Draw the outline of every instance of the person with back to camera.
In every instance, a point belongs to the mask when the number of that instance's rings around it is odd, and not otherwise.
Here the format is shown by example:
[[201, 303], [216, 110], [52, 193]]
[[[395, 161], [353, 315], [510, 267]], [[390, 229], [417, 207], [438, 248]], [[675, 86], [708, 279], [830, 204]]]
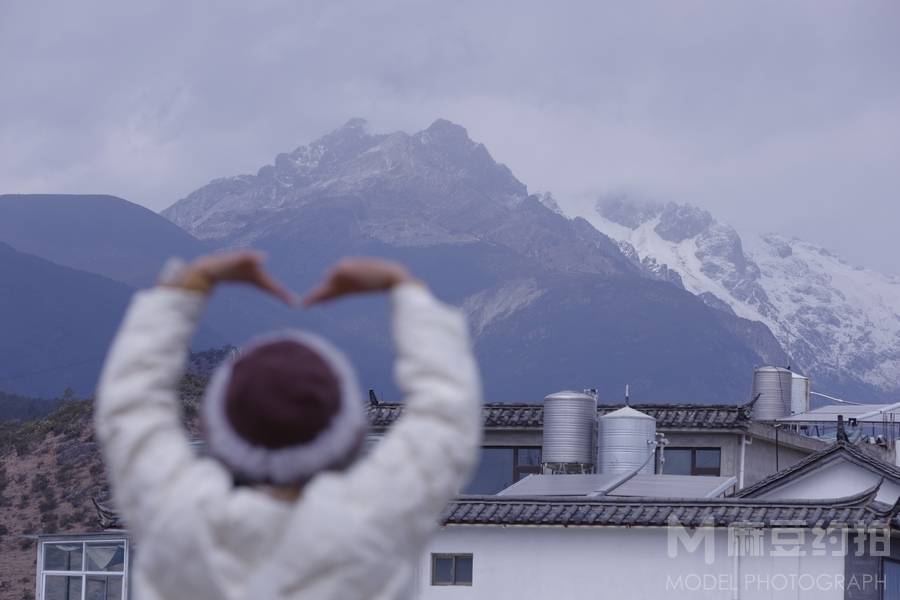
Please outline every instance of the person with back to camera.
[[415, 561], [438, 523], [441, 511], [465, 483], [475, 463], [480, 442], [480, 383], [464, 318], [458, 311], [439, 302], [400, 265], [371, 258], [341, 261], [323, 283], [304, 300], [307, 306], [353, 294], [390, 291], [392, 306], [392, 325], [397, 353], [394, 376], [406, 399], [402, 416], [371, 452], [361, 457], [368, 422], [353, 369], [343, 354], [320, 336], [292, 330], [263, 337], [220, 366], [211, 379], [200, 411], [209, 458], [196, 457], [182, 425], [176, 388], [184, 371], [189, 342], [211, 291], [218, 283], [239, 282], [253, 285], [292, 304], [292, 296], [264, 271], [259, 254], [239, 251], [166, 266], [158, 288], [137, 292], [108, 356], [97, 393], [96, 426], [117, 507], [133, 537], [136, 549], [131, 595], [138, 600], [329, 599], [363, 600], [405, 598], [410, 594]]

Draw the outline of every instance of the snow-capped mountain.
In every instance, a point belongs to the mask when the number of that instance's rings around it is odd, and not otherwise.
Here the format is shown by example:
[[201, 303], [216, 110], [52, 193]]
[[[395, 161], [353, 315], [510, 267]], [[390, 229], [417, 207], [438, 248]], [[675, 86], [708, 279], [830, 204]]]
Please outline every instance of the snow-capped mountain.
[[505, 165], [495, 162], [484, 145], [471, 140], [463, 127], [440, 118], [424, 130], [413, 134], [399, 131], [388, 134], [371, 134], [364, 119], [352, 119], [342, 127], [290, 153], [279, 154], [272, 165], [263, 166], [256, 174], [217, 179], [166, 209], [162, 214], [197, 238], [230, 245], [250, 245], [279, 232], [287, 234], [300, 225], [293, 220], [326, 217], [342, 219], [339, 225], [352, 224], [353, 235], [395, 246], [425, 246], [487, 242], [506, 246], [540, 261], [545, 267], [606, 274], [635, 271], [632, 265], [616, 251], [616, 245], [582, 220], [571, 221], [544, 208], [547, 198], [528, 194], [526, 188]]
[[900, 390], [900, 280], [847, 263], [828, 251], [805, 242], [774, 234], [739, 233], [730, 225], [717, 221], [710, 213], [692, 206], [635, 201], [621, 197], [606, 197], [597, 202], [595, 210], [581, 216], [619, 243], [625, 254], [652, 271], [702, 298], [709, 306], [766, 324], [791, 356], [796, 369], [810, 373], [818, 390], [885, 398]]
[[[351, 120], [346, 125], [289, 153], [281, 154], [255, 174], [221, 178], [191, 193], [162, 214], [213, 248], [251, 245], [268, 252], [271, 270], [295, 290], [307, 289], [335, 259], [350, 254], [376, 254], [401, 260], [424, 277], [439, 296], [461, 307], [470, 317], [487, 395], [491, 400], [532, 401], [560, 388], [597, 387], [608, 397], [618, 398], [627, 383], [634, 397], [657, 402], [742, 402], [748, 399], [752, 365], [784, 354], [767, 327], [710, 308], [685, 290], [656, 280], [676, 277], [670, 270], [623, 255], [616, 243], [582, 219], [565, 217], [551, 194], [534, 194], [460, 126], [441, 119], [420, 132], [371, 133], [362, 120]], [[379, 306], [342, 303], [333, 311], [301, 311], [291, 317], [299, 325], [323, 331], [347, 350], [361, 369], [361, 378], [371, 386], [389, 390], [389, 338], [382, 319], [372, 318]], [[708, 377], [694, 377], [699, 364], [709, 369]]]

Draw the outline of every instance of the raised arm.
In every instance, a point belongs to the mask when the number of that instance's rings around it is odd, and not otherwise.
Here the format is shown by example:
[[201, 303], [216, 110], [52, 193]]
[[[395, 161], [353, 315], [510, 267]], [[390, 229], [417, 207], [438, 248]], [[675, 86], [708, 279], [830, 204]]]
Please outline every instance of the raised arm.
[[382, 551], [400, 553], [417, 551], [436, 527], [442, 509], [461, 490], [476, 463], [481, 437], [481, 392], [479, 375], [472, 351], [466, 321], [460, 312], [437, 301], [426, 288], [400, 269], [389, 280], [393, 311], [393, 331], [398, 355], [395, 370], [397, 383], [405, 395], [404, 413], [373, 451], [345, 475], [322, 483], [318, 490], [314, 484], [307, 495], [320, 494], [323, 498], [337, 497], [347, 504], [347, 513], [358, 519], [357, 525], [368, 529], [367, 541], [382, 545]]
[[101, 445], [116, 504], [129, 526], [139, 530], [151, 513], [160, 509], [160, 499], [171, 481], [194, 460], [182, 426], [176, 388], [183, 373], [189, 342], [205, 304], [205, 295], [181, 289], [158, 287], [136, 293], [109, 353], [98, 390], [95, 411], [96, 434]]
[[203, 258], [164, 276], [163, 285], [136, 294], [110, 350], [99, 385], [95, 410], [95, 425], [112, 486], [116, 504], [130, 527], [139, 530], [163, 508], [165, 497], [176, 481], [190, 469], [195, 460], [182, 425], [177, 386], [183, 373], [190, 341], [205, 305], [207, 295], [218, 282], [227, 281], [250, 283], [289, 300], [287, 293], [263, 272], [258, 255], [242, 252]]

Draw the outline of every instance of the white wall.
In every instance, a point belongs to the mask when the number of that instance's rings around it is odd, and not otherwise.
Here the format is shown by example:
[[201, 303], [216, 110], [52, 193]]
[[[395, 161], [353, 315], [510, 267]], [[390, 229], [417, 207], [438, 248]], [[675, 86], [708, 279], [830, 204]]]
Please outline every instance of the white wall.
[[[829, 499], [850, 496], [860, 493], [876, 485], [882, 478], [879, 474], [838, 457], [832, 462], [803, 476], [757, 496], [766, 499]], [[900, 486], [884, 480], [875, 499], [888, 504], [893, 504], [900, 495]]]
[[[764, 556], [741, 557], [737, 580], [738, 596], [733, 596], [735, 559], [728, 552], [728, 530], [720, 529], [713, 533], [712, 564], [706, 564], [703, 548], [690, 553], [681, 544], [670, 558], [667, 528], [535, 527], [487, 527], [448, 526], [442, 529], [419, 560], [415, 599], [468, 600], [474, 599], [507, 600], [551, 599], [556, 600], [597, 600], [607, 598], [626, 598], [630, 600], [725, 599], [843, 599], [844, 558], [833, 546], [816, 545], [814, 550], [826, 556], [814, 556], [812, 535], [808, 531], [802, 545], [790, 545], [806, 556], [771, 557], [771, 532]], [[473, 583], [471, 587], [430, 585], [430, 557], [432, 553], [473, 553]]]

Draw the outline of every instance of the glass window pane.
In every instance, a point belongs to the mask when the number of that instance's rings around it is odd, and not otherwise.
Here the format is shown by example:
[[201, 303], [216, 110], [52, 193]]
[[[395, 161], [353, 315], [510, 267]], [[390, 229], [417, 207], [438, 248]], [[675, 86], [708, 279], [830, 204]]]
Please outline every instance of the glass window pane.
[[81, 542], [74, 543], [50, 543], [44, 544], [44, 562], [43, 567], [45, 571], [82, 571], [82, 550], [83, 546]]
[[44, 600], [81, 600], [81, 594], [82, 576], [63, 576], [49, 575], [45, 577], [44, 590]]
[[883, 573], [885, 581], [884, 583], [883, 600], [900, 600], [900, 562], [887, 559], [883, 559]]
[[697, 449], [695, 455], [695, 461], [694, 474], [705, 476], [716, 476], [720, 475], [720, 449]]
[[690, 448], [666, 448], [663, 455], [665, 460], [663, 467], [663, 474], [686, 475], [692, 475], [692, 460]]
[[85, 549], [86, 557], [86, 571], [118, 571], [120, 572], [124, 570], [124, 542], [117, 543], [87, 544]]
[[457, 556], [455, 564], [455, 584], [472, 584], [473, 562], [473, 558], [470, 556]]
[[467, 494], [494, 494], [507, 487], [513, 483], [513, 448], [482, 448], [478, 469], [475, 475], [463, 492]]
[[86, 575], [85, 594], [85, 600], [122, 600], [122, 576]]
[[522, 466], [531, 466], [536, 467], [540, 466], [541, 458], [541, 448], [522, 447], [517, 449], [517, 465]]
[[434, 556], [432, 570], [432, 585], [453, 585], [453, 557], [449, 556]]
[[717, 448], [713, 449], [709, 448], [698, 448], [696, 451], [696, 467], [703, 469], [720, 469], [720, 450]]

